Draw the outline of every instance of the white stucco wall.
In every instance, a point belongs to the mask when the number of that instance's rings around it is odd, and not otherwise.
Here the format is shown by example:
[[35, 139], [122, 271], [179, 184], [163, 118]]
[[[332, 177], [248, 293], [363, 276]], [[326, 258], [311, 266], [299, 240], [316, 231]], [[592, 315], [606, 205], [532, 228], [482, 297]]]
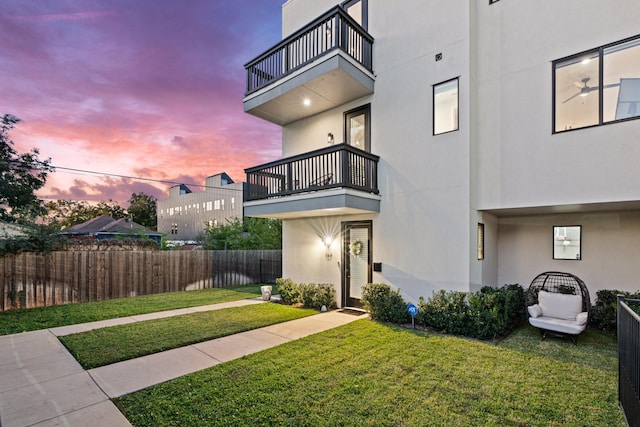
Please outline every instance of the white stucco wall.
[[[501, 1], [489, 7], [477, 4], [475, 18], [472, 22], [473, 36], [472, 141], [472, 195], [475, 207], [481, 210], [614, 202], [640, 200], [640, 179], [636, 160], [640, 155], [637, 137], [640, 133], [640, 120], [552, 134], [552, 61], [639, 34], [640, 2], [623, 1], [613, 4], [590, 0], [570, 0], [559, 2], [543, 0], [538, 2]], [[485, 261], [497, 261], [496, 278], [497, 284], [518, 283], [526, 287], [537, 274], [547, 270], [568, 271], [581, 277], [589, 287], [593, 299], [597, 290], [607, 288], [636, 289], [637, 261], [640, 251], [632, 242], [640, 239], [636, 212], [613, 212], [606, 214], [586, 213], [563, 216], [543, 216], [497, 217], [498, 249], [495, 260], [488, 255]], [[559, 222], [583, 225], [584, 243], [582, 261], [551, 260], [551, 227]], [[490, 280], [491, 269], [483, 268], [485, 282]]]
[[[636, 289], [640, 231], [639, 212], [586, 213], [560, 216], [544, 215], [511, 217], [489, 214], [485, 210], [640, 200], [640, 175], [636, 164], [640, 154], [640, 120], [552, 134], [552, 61], [640, 33], [640, 1], [620, 0], [621, 7], [597, 0], [542, 0], [535, 2], [501, 1], [494, 4], [456, 0], [369, 0], [369, 32], [374, 38], [375, 94], [283, 127], [283, 156], [288, 156], [326, 147], [327, 132], [333, 133], [337, 142], [343, 141], [343, 112], [371, 103], [371, 152], [379, 156], [380, 213], [354, 217], [327, 217], [284, 221], [284, 275], [297, 281], [334, 283], [340, 291], [340, 243], [334, 241], [332, 262], [327, 262], [317, 232], [317, 221], [338, 224], [346, 220], [369, 219], [373, 221], [373, 261], [382, 263], [382, 273], [374, 273], [373, 282], [385, 282], [401, 289], [406, 300], [413, 301], [438, 289], [475, 290], [484, 285], [527, 284], [539, 273], [548, 270], [570, 271], [585, 280], [594, 298], [598, 288]], [[459, 131], [433, 136], [432, 85], [459, 77]], [[580, 262], [551, 260], [551, 226], [577, 223], [583, 226], [583, 258]], [[283, 34], [288, 35], [340, 2], [325, 0], [289, 0], [283, 7]], [[476, 260], [476, 223], [485, 223], [485, 260]], [[439, 52], [443, 60], [434, 61]]]
[[[341, 234], [341, 225], [343, 221], [372, 220], [375, 216], [367, 215], [342, 216], [305, 218], [283, 221], [283, 277], [291, 278], [295, 283], [328, 283], [334, 285], [338, 304], [341, 305], [342, 297], [342, 250], [343, 242]], [[328, 236], [335, 238], [329, 248], [331, 258], [327, 259], [327, 249], [322, 240]], [[372, 281], [380, 281], [378, 277], [374, 277]], [[376, 257], [374, 246], [372, 256]]]
[[[601, 289], [615, 289], [634, 292], [640, 290], [640, 270], [638, 240], [640, 233], [640, 211], [635, 211], [562, 215], [544, 215], [508, 218], [501, 218], [499, 226], [499, 244], [498, 248], [500, 263], [498, 275], [500, 284], [519, 283], [526, 289], [535, 276], [545, 271], [566, 271], [576, 275], [583, 280], [589, 289], [591, 298], [595, 300], [596, 292]], [[576, 225], [582, 225], [582, 260], [554, 260], [552, 256], [553, 226]]]
[[289, 0], [282, 6], [282, 32], [283, 38], [286, 37], [320, 16], [325, 12], [343, 2], [332, 0]]
[[371, 97], [365, 97], [358, 100], [343, 105], [338, 108], [324, 112], [309, 118], [303, 119], [285, 126], [282, 131], [283, 137], [283, 156], [287, 157], [326, 147], [328, 146], [327, 138], [328, 133], [332, 133], [336, 144], [344, 142], [344, 120], [343, 113], [350, 110], [366, 104], [370, 103]]
[[542, 0], [534, 2], [500, 1], [489, 7], [478, 7], [475, 44], [477, 63], [476, 71], [478, 106], [474, 111], [477, 117], [474, 133], [478, 146], [476, 179], [479, 208], [534, 206], [640, 199], [640, 174], [636, 173], [640, 147], [636, 139], [640, 132], [640, 121], [632, 121], [552, 135], [552, 61], [636, 35], [640, 32], [640, 1], [605, 2], [594, 0]]
[[[435, 1], [427, 8], [422, 0], [407, 0], [392, 3], [382, 0], [369, 0], [369, 32], [375, 37], [374, 50], [375, 94], [318, 115], [288, 125], [283, 128], [283, 155], [288, 156], [325, 147], [328, 132], [334, 133], [337, 143], [343, 140], [343, 113], [360, 105], [371, 103], [371, 152], [379, 156], [379, 186], [382, 197], [380, 213], [367, 216], [329, 217], [322, 219], [339, 222], [360, 219], [373, 219], [373, 262], [382, 262], [382, 272], [374, 274], [373, 281], [385, 282], [401, 289], [406, 299], [416, 302], [420, 296], [428, 297], [437, 288], [467, 290], [471, 282], [482, 284], [482, 268], [470, 272], [469, 266], [473, 255], [469, 248], [475, 246], [477, 216], [470, 210], [469, 173], [470, 167], [468, 97], [460, 95], [459, 116], [460, 130], [433, 137], [432, 85], [458, 77], [460, 94], [469, 93], [469, 62], [468, 15], [464, 1]], [[338, 265], [340, 245], [336, 247], [334, 262], [326, 263], [323, 250], [312, 224], [319, 219], [284, 220], [284, 275], [298, 281], [325, 280], [340, 283]], [[338, 2], [315, 2], [291, 0], [283, 8], [283, 32], [291, 32], [325, 11]], [[442, 53], [444, 60], [435, 62], [435, 53]]]

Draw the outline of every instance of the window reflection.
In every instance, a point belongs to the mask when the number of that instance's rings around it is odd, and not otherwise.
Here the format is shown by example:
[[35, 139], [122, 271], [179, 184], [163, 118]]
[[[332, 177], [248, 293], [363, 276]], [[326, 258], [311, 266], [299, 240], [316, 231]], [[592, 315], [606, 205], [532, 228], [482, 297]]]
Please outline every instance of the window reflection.
[[604, 122], [640, 116], [640, 38], [620, 45], [604, 49], [603, 55], [604, 75], [605, 88], [610, 86], [611, 90], [605, 90], [603, 103], [604, 107]]
[[581, 226], [554, 226], [553, 229], [554, 236], [553, 243], [553, 259], [566, 260], [581, 260]]
[[556, 112], [556, 132], [584, 127], [598, 124], [599, 118], [599, 59], [596, 51], [583, 56], [557, 63], [555, 76], [556, 80], [555, 106]]
[[640, 116], [640, 36], [635, 39], [586, 52], [567, 59], [554, 62], [554, 124], [554, 131], [558, 132], [606, 123]]
[[438, 84], [433, 86], [433, 117], [434, 135], [448, 132], [458, 130], [458, 78]]

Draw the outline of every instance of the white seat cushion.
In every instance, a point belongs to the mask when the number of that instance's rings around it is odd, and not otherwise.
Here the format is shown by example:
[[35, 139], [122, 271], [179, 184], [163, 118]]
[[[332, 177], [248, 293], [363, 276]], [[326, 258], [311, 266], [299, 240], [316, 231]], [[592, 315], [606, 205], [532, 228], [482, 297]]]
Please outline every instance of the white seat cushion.
[[538, 294], [538, 303], [542, 310], [542, 316], [552, 318], [575, 321], [578, 314], [582, 312], [582, 297], [579, 295], [571, 295], [547, 292], [541, 289]]
[[576, 317], [576, 321], [578, 325], [586, 325], [588, 322], [588, 312], [580, 312]]
[[536, 318], [541, 316], [542, 314], [542, 310], [538, 304], [534, 304], [536, 305], [528, 306], [527, 308], [530, 316]]
[[542, 316], [537, 318], [531, 317], [529, 319], [529, 323], [533, 326], [542, 329], [563, 333], [577, 335], [583, 332], [587, 326], [586, 324], [580, 325], [575, 321]]

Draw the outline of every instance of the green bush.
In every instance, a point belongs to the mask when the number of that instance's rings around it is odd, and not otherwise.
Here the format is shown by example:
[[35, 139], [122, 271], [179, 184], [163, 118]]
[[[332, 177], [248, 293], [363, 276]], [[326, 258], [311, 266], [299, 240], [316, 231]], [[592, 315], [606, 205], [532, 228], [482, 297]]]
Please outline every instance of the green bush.
[[312, 296], [310, 308], [311, 307], [319, 309], [324, 305], [328, 309], [332, 309], [337, 307], [336, 300], [336, 294], [334, 286], [330, 284], [316, 284], [314, 295]]
[[312, 307], [315, 294], [315, 287], [317, 286], [312, 283], [301, 283], [296, 286], [298, 286], [299, 300], [298, 302], [303, 304], [303, 306], [308, 307]]
[[376, 321], [387, 322], [402, 324], [410, 321], [410, 316], [407, 311], [407, 305], [400, 295], [400, 290], [392, 291], [390, 286], [382, 283], [367, 284], [362, 287], [362, 299], [363, 307], [370, 312], [371, 318]]
[[[591, 309], [589, 317], [589, 324], [600, 330], [617, 333], [617, 295], [623, 295], [627, 298], [634, 299], [640, 299], [640, 292], [632, 293], [615, 290], [600, 290], [596, 292], [596, 303]], [[638, 303], [630, 303], [629, 306], [637, 312], [640, 312]]]
[[418, 314], [415, 318], [419, 323], [445, 333], [461, 335], [468, 335], [468, 328], [471, 320], [469, 310], [469, 306], [466, 299], [467, 295], [465, 292], [440, 290], [433, 292], [432, 297], [426, 301], [421, 296], [418, 306]]
[[445, 333], [460, 335], [483, 339], [495, 338], [507, 334], [523, 321], [525, 314], [525, 296], [523, 288], [518, 285], [507, 285], [500, 288], [483, 287], [480, 292], [472, 293], [441, 290], [433, 293], [432, 297], [426, 301], [421, 297], [418, 306], [419, 311], [416, 317], [418, 323], [435, 329]]
[[527, 319], [526, 304], [526, 295], [524, 290], [519, 284], [510, 284], [499, 288], [483, 287], [480, 292], [486, 295], [495, 295], [494, 305], [499, 311], [500, 315], [503, 320], [503, 329], [508, 332], [511, 331]]
[[292, 304], [299, 303], [306, 307], [320, 309], [323, 305], [330, 309], [336, 307], [336, 294], [333, 285], [329, 284], [302, 283], [298, 284], [287, 278], [278, 278], [276, 282], [280, 296], [283, 302], [287, 304]]
[[289, 278], [276, 278], [276, 286], [277, 284], [279, 294], [283, 303], [288, 304], [293, 304], [299, 302], [300, 298], [298, 286]]

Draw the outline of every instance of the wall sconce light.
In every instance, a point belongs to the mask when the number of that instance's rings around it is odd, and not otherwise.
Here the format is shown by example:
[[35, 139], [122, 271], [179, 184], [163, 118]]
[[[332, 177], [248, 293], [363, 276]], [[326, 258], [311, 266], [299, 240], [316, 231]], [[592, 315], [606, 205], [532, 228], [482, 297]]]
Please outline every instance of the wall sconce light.
[[333, 242], [333, 238], [329, 236], [326, 236], [322, 241], [326, 248], [325, 257], [327, 261], [331, 261], [332, 257], [331, 246]]
[[329, 145], [330, 144], [333, 145], [334, 143], [334, 135], [332, 133], [328, 133], [327, 137], [327, 141]]

